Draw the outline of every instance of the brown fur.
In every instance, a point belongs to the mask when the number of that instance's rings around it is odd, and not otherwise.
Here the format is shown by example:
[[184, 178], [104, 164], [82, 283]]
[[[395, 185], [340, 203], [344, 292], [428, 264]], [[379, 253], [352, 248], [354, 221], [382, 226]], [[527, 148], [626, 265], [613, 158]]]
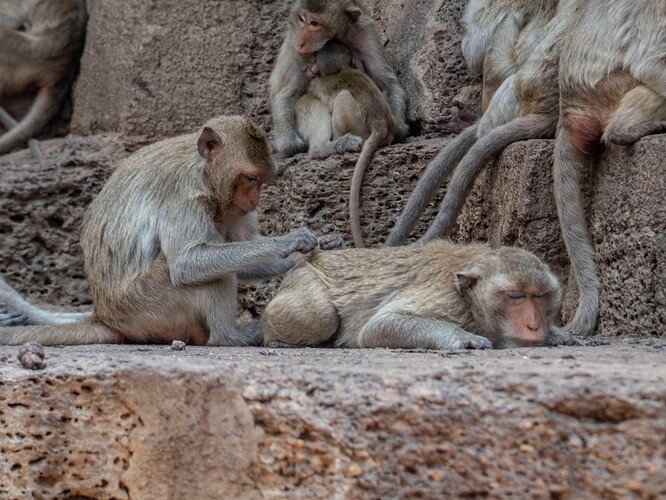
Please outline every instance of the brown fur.
[[373, 154], [380, 146], [390, 143], [398, 132], [398, 126], [384, 97], [379, 89], [369, 77], [359, 70], [338, 65], [346, 61], [333, 55], [329, 58], [323, 50], [316, 56], [316, 63], [321, 75], [310, 83], [309, 92], [327, 105], [332, 116], [333, 138], [337, 139], [350, 135], [360, 137], [366, 140], [354, 170], [351, 187], [349, 207], [352, 237], [357, 248], [363, 247], [360, 219], [359, 200], [362, 179]]
[[307, 70], [310, 66], [312, 55], [323, 48], [327, 42], [335, 38], [351, 50], [356, 67], [363, 69], [385, 95], [394, 116], [398, 123], [401, 137], [407, 134], [405, 94], [386, 58], [375, 28], [375, 22], [356, 0], [338, 0], [323, 2], [312, 2], [305, 0], [294, 0], [284, 41], [281, 47], [276, 64], [270, 78], [270, 97], [276, 149], [280, 155], [287, 156], [306, 151], [308, 145], [298, 133], [296, 119], [296, 104], [300, 96], [306, 93], [308, 82]]
[[[14, 127], [5, 126], [9, 129], [0, 139], [0, 154], [8, 152], [24, 144], [39, 133], [56, 115], [73, 81], [77, 61], [82, 50], [87, 16], [84, 0], [0, 0], [0, 96], [10, 96], [37, 87], [37, 95], [34, 103], [28, 114]], [[42, 153], [35, 153], [39, 158]]]
[[561, 112], [556, 141], [554, 159], [555, 196], [563, 236], [571, 261], [572, 274], [576, 281], [580, 297], [577, 311], [571, 323], [566, 326], [567, 331], [582, 335], [592, 333], [597, 322], [600, 284], [594, 258], [594, 249], [586, 227], [579, 177], [587, 162], [589, 154], [600, 140], [606, 143], [629, 144], [648, 134], [666, 130], [666, 2], [659, 0], [588, 0], [564, 43], [560, 65], [559, 86], [561, 97]]
[[47, 344], [71, 344], [121, 341], [127, 339], [137, 342], [168, 342], [179, 340], [196, 344], [243, 345], [260, 343], [261, 335], [258, 327], [243, 332], [234, 327], [237, 279], [260, 279], [288, 270], [293, 264], [297, 252], [308, 252], [317, 246], [317, 240], [306, 228], [282, 237], [257, 239], [255, 208], [258, 202], [261, 185], [273, 177], [273, 167], [265, 134], [248, 117], [220, 117], [208, 121], [200, 132], [168, 139], [143, 148], [122, 162], [90, 206], [84, 218], [81, 239], [86, 271], [93, 296], [94, 314], [89, 320], [72, 325], [0, 328], [0, 344], [18, 344], [31, 340]]
[[[286, 276], [276, 296], [269, 304], [261, 320], [266, 345], [284, 346], [315, 345], [331, 341], [338, 347], [430, 348], [435, 349], [503, 347], [568, 343], [572, 340], [561, 336], [553, 324], [561, 299], [560, 285], [547, 266], [534, 255], [521, 249], [505, 247], [496, 250], [484, 245], [455, 245], [442, 240], [406, 247], [316, 252], [302, 259]], [[507, 292], [525, 294], [523, 298], [508, 298]]]

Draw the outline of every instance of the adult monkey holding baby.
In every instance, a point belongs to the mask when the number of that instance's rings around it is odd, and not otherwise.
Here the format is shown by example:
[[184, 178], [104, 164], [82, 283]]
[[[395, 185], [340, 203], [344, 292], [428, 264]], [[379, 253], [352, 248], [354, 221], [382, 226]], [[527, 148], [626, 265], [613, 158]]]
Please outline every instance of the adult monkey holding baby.
[[309, 80], [306, 70], [312, 61], [313, 54], [322, 49], [329, 40], [337, 39], [351, 50], [356, 67], [366, 72], [384, 94], [398, 124], [401, 136], [407, 133], [405, 94], [386, 58], [375, 28], [375, 21], [366, 13], [357, 0], [296, 0], [293, 4], [285, 38], [280, 50], [276, 64], [270, 78], [270, 95], [276, 150], [282, 156], [290, 156], [307, 150], [307, 145], [297, 131], [295, 107], [298, 98], [305, 93]]
[[[289, 270], [299, 252], [309, 252], [319, 244], [326, 248], [340, 246], [338, 237], [318, 239], [305, 228], [280, 237], [258, 239], [255, 209], [259, 201], [261, 186], [273, 177], [273, 168], [266, 136], [250, 118], [224, 116], [208, 121], [199, 132], [164, 140], [141, 149], [120, 164], [90, 206], [84, 218], [81, 239], [86, 271], [93, 297], [94, 311], [90, 318], [70, 324], [11, 327], [0, 327], [0, 344], [15, 345], [30, 341], [52, 344], [118, 343], [125, 340], [160, 343], [178, 340], [201, 345], [257, 345], [262, 339], [258, 326], [240, 330], [235, 327], [237, 280], [262, 279]], [[20, 308], [22, 304], [6, 285], [0, 287], [0, 300]], [[23, 307], [27, 323], [31, 322], [30, 310]]]

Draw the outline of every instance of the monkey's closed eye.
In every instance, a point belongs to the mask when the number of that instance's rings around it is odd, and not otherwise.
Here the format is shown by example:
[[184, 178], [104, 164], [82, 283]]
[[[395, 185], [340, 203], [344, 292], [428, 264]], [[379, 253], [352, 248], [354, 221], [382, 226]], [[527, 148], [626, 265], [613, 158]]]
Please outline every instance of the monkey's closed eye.
[[515, 291], [506, 291], [505, 293], [508, 298], [513, 299], [520, 299], [525, 298], [525, 294], [521, 293], [523, 292]]
[[298, 19], [301, 23], [305, 24], [306, 20], [305, 20], [304, 16], [300, 15], [298, 15]]
[[314, 21], [310, 21], [310, 26], [317, 27], [319, 23], [318, 22], [313, 20]]
[[245, 179], [249, 182], [254, 182], [258, 181], [258, 177], [255, 175], [244, 175]]

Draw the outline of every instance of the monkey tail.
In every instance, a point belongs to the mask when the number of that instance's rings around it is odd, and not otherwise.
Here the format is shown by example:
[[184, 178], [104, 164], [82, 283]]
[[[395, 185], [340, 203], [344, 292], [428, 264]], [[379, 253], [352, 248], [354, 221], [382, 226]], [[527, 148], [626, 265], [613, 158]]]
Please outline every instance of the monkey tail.
[[419, 180], [402, 213], [390, 233], [385, 243], [386, 246], [398, 246], [404, 244], [412, 230], [419, 216], [434, 195], [445, 178], [475, 143], [478, 124], [466, 128], [446, 145], [429, 165]]
[[420, 241], [425, 242], [438, 238], [447, 237], [450, 233], [457, 216], [465, 201], [474, 181], [484, 166], [501, 152], [504, 148], [517, 141], [537, 138], [552, 137], [557, 120], [549, 115], [533, 114], [516, 118], [505, 124], [494, 129], [484, 136], [478, 139], [459, 163], [447, 188], [446, 194], [439, 211], [432, 224]]
[[119, 343], [123, 338], [121, 334], [98, 322], [90, 320], [85, 320], [78, 323], [63, 325], [48, 325], [13, 327], [0, 327], [0, 345], [20, 345], [31, 341], [38, 342], [44, 345], [71, 345], [115, 343]]
[[364, 246], [360, 224], [360, 194], [361, 186], [366, 169], [375, 151], [380, 147], [386, 136], [386, 133], [382, 131], [373, 131], [364, 144], [361, 152], [354, 169], [351, 185], [350, 194], [349, 208], [352, 238], [357, 248], [363, 248]]
[[[54, 87], [44, 87], [39, 91], [31, 108], [26, 116], [14, 127], [7, 131], [4, 135], [0, 136], [0, 154], [7, 153], [20, 146], [26, 143], [32, 138], [41, 132], [46, 125], [51, 121], [61, 107], [62, 101], [68, 90], [67, 85], [59, 85]], [[37, 159], [44, 160], [40, 153]]]
[[579, 295], [578, 306], [573, 320], [565, 327], [568, 332], [578, 335], [589, 335], [595, 328], [599, 310], [599, 296], [601, 287], [594, 258], [594, 250], [591, 239], [586, 227], [585, 216], [581, 195], [579, 174], [586, 165], [587, 158], [585, 152], [574, 144], [571, 133], [565, 126], [560, 126], [556, 138], [553, 168], [554, 192], [562, 236], [570, 259], [572, 271], [575, 278]]

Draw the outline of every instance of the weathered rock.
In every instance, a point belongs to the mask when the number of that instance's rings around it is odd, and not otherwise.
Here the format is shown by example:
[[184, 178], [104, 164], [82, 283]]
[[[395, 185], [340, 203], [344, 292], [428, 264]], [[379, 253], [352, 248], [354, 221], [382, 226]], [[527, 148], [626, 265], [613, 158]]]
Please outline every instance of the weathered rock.
[[631, 497], [656, 498], [666, 495], [666, 368], [662, 361], [666, 344], [616, 344], [611, 346], [474, 352], [411, 352], [377, 349], [365, 350], [189, 348], [176, 354], [167, 347], [114, 346], [48, 348], [49, 367], [35, 374], [22, 369], [15, 358], [16, 348], [0, 347], [0, 495], [4, 498], [134, 498], [298, 498], [523, 497]]
[[[88, 34], [74, 97], [76, 103], [72, 124], [73, 133], [120, 132], [158, 137], [192, 129], [208, 117], [220, 114], [247, 113], [269, 128], [270, 124], [267, 96], [267, 83], [283, 38], [291, 0], [265, 1], [260, 0], [216, 2], [149, 1], [131, 3], [90, 0]], [[459, 20], [465, 0], [410, 2], [373, 0], [367, 4], [378, 21], [380, 35], [410, 100], [410, 120], [417, 121], [438, 116], [462, 86], [478, 82], [478, 78], [469, 78], [460, 50], [462, 31]]]

